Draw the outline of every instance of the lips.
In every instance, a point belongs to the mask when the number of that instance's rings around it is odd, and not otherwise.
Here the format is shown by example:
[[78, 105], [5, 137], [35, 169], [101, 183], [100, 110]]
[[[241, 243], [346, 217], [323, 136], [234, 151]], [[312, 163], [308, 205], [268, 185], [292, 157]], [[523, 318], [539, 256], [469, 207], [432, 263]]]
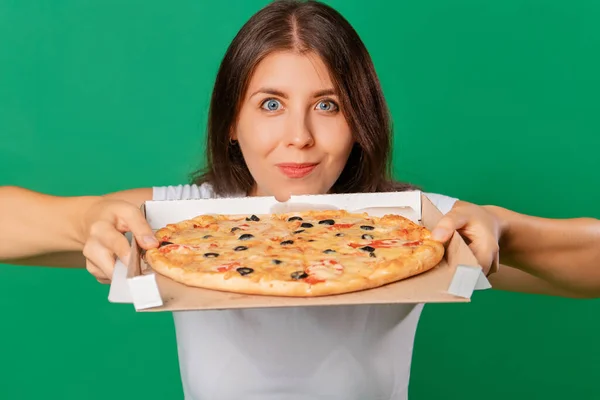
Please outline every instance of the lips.
[[294, 178], [296, 179], [304, 177], [311, 173], [316, 167], [319, 163], [280, 163], [282, 164], [277, 164], [277, 166], [281, 172], [285, 175], [290, 178]]

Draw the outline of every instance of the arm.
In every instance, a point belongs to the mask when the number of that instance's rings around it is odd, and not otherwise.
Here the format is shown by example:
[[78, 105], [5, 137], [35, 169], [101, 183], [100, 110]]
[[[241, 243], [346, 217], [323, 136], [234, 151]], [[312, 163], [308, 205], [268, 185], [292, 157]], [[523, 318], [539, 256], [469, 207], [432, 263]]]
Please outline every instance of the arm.
[[600, 297], [600, 221], [592, 218], [556, 219], [541, 218], [521, 214], [499, 207], [489, 206], [484, 208], [501, 221], [500, 262], [511, 267], [502, 266], [498, 273], [489, 277], [493, 286], [501, 290], [548, 294], [561, 296], [587, 298]]
[[0, 258], [0, 262], [27, 265], [38, 265], [84, 267], [86, 262], [81, 253], [88, 236], [88, 211], [103, 200], [123, 200], [131, 203], [138, 207], [152, 196], [151, 189], [137, 189], [114, 193], [103, 196], [60, 197], [47, 195], [16, 187], [0, 187]]

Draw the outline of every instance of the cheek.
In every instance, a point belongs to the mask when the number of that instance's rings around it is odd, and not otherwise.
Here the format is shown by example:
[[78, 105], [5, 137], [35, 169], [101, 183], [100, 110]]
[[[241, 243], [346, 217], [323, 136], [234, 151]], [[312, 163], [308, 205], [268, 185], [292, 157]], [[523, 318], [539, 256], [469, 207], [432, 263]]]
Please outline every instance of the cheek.
[[236, 136], [239, 142], [247, 162], [251, 159], [269, 154], [278, 144], [278, 137], [277, 133], [279, 129], [277, 125], [277, 121], [273, 119], [258, 118], [248, 113], [241, 117], [237, 127]]
[[351, 150], [354, 143], [354, 139], [348, 125], [342, 118], [341, 120], [333, 121], [329, 126], [325, 126], [320, 137], [322, 145], [331, 156], [335, 157], [336, 161], [339, 160], [344, 163]]

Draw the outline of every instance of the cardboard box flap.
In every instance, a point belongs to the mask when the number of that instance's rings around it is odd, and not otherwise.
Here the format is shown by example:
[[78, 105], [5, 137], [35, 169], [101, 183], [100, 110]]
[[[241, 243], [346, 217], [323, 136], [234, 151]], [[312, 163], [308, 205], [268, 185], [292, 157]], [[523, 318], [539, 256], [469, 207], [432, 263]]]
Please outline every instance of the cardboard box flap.
[[212, 199], [188, 200], [148, 201], [143, 205], [147, 220], [152, 229], [159, 229], [170, 223], [193, 218], [200, 214], [263, 214], [282, 213], [307, 210], [333, 210], [337, 209], [356, 210], [371, 208], [379, 208], [393, 212], [399, 208], [409, 208], [414, 215], [414, 221], [419, 221], [421, 217], [421, 203], [420, 192], [416, 191], [404, 192], [386, 193], [383, 197], [381, 193], [352, 194], [340, 195], [315, 195], [293, 196], [286, 202], [279, 202], [273, 197], [218, 198]]
[[[471, 251], [460, 236], [456, 232], [448, 246], [445, 259], [434, 269], [411, 278], [370, 290], [331, 296], [305, 298], [247, 295], [190, 287], [180, 284], [152, 271], [140, 258], [139, 248], [136, 243], [132, 243], [132, 257], [128, 267], [117, 261], [108, 301], [122, 303], [133, 303], [136, 310], [161, 311], [247, 308], [336, 305], [445, 302], [469, 302], [473, 290], [488, 288], [489, 284]], [[443, 215], [427, 197], [418, 191], [405, 192], [338, 195], [318, 195], [294, 196], [285, 203], [270, 197], [201, 199], [197, 200], [147, 201], [142, 209], [152, 229], [159, 229], [167, 224], [195, 217], [200, 214], [222, 213], [227, 214], [265, 214], [320, 209], [345, 209], [349, 211], [366, 211], [370, 214], [378, 216], [390, 213], [397, 213], [432, 229]]]

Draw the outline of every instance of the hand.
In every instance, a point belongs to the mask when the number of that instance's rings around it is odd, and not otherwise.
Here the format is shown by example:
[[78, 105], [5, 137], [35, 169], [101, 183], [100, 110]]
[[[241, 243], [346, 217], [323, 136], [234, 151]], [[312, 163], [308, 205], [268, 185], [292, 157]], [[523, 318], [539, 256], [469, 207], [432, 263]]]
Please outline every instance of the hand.
[[158, 241], [154, 236], [151, 229], [140, 210], [130, 203], [125, 201], [104, 199], [91, 206], [84, 216], [84, 229], [87, 239], [82, 253], [86, 258], [86, 269], [101, 283], [110, 283], [116, 258], [117, 256], [123, 263], [127, 264], [130, 253], [130, 243], [124, 235], [125, 232], [132, 232], [133, 236], [139, 245], [146, 250], [158, 246]]
[[484, 206], [480, 206], [462, 201], [457, 201], [452, 209], [437, 224], [432, 233], [432, 237], [436, 240], [445, 243], [449, 241], [456, 230], [464, 239], [477, 259], [487, 276], [498, 271], [499, 265], [499, 243], [503, 230], [502, 222]]

